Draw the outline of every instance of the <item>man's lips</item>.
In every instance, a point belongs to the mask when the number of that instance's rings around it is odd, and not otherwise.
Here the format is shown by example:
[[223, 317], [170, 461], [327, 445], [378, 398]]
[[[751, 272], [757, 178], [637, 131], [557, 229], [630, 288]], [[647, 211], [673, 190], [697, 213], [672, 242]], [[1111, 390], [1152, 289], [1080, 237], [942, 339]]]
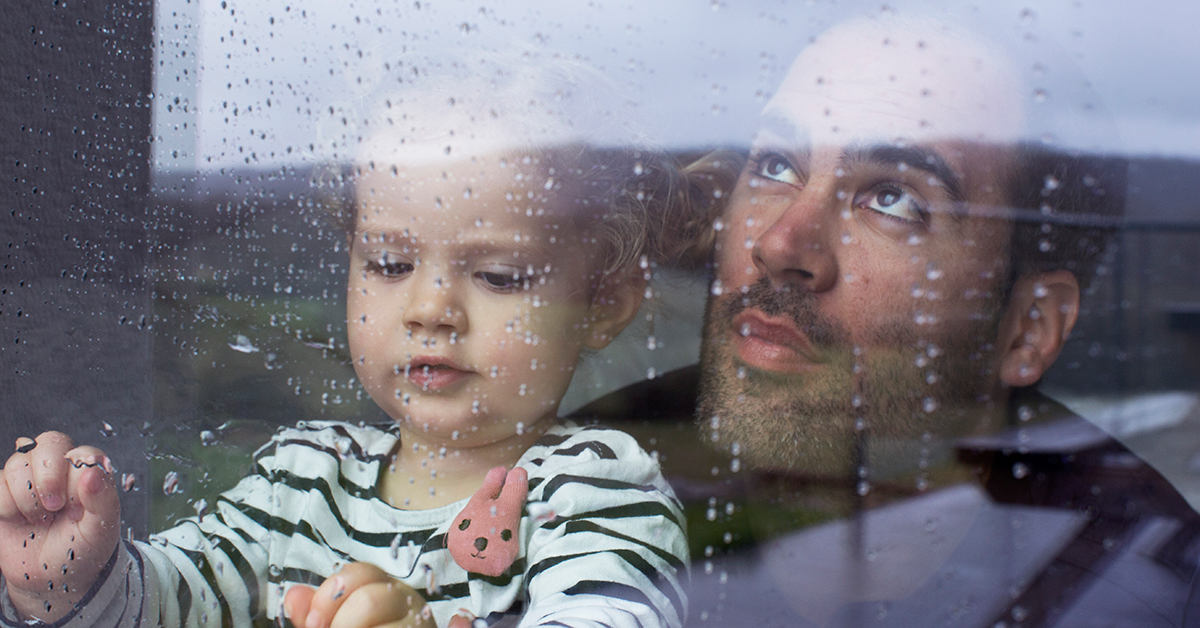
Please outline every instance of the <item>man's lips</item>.
[[406, 379], [425, 390], [438, 390], [452, 385], [469, 376], [473, 372], [447, 358], [431, 356], [420, 356], [412, 358], [403, 371]]
[[819, 354], [801, 331], [786, 318], [770, 317], [757, 310], [746, 310], [734, 317], [732, 328], [734, 345], [741, 360], [751, 367], [764, 370], [787, 372], [802, 372], [810, 369], [821, 362]]

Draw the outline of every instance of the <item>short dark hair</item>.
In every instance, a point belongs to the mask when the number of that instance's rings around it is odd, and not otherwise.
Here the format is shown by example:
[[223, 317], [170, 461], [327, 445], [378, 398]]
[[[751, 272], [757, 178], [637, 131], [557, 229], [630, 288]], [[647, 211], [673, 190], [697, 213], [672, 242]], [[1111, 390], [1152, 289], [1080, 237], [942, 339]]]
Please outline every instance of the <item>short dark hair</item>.
[[1094, 278], [1099, 260], [1120, 225], [1124, 211], [1128, 163], [1124, 157], [1076, 152], [1029, 143], [1017, 145], [1016, 171], [1010, 176], [1008, 198], [1013, 216], [1013, 230], [1011, 238], [1008, 289], [1022, 276], [1065, 269], [1074, 274], [1083, 288]]

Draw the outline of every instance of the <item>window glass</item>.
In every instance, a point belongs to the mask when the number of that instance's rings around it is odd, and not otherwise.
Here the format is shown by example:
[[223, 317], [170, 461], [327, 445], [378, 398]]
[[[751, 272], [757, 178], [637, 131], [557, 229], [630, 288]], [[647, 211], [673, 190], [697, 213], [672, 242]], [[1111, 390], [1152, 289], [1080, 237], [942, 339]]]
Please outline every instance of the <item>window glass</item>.
[[[62, 58], [34, 57], [28, 74], [79, 64], [107, 44], [148, 50], [130, 71], [77, 76], [80, 88], [122, 92], [90, 116], [9, 121], [14, 190], [0, 316], [5, 328], [12, 439], [53, 428], [113, 453], [126, 519], [135, 537], [218, 511], [222, 493], [258, 470], [255, 457], [298, 423], [387, 424], [410, 403], [399, 386], [391, 400], [363, 364], [372, 344], [353, 336], [378, 311], [353, 305], [359, 280], [394, 281], [432, 259], [388, 262], [417, 233], [373, 226], [363, 211], [388, 173], [378, 129], [396, 119], [407, 146], [432, 144], [416, 131], [432, 101], [464, 116], [428, 163], [464, 154], [523, 182], [530, 200], [574, 191], [550, 156], [479, 148], [491, 134], [522, 134], [522, 146], [581, 146], [608, 152], [629, 177], [657, 167], [677, 175], [667, 193], [686, 198], [696, 243], [671, 259], [643, 252], [644, 302], [614, 341], [561, 360], [558, 414], [627, 431], [662, 467], [688, 523], [687, 625], [923, 625], [1093, 625], [1102, 617], [1184, 618], [1197, 559], [1200, 495], [1200, 217], [1190, 192], [1200, 168], [1200, 117], [1188, 69], [1200, 52], [1193, 30], [1200, 8], [1180, 1], [1137, 10], [1113, 3], [994, 3], [666, 2], [264, 2], [160, 0], [141, 17], [87, 16], [113, 32], [93, 49], [60, 44]], [[49, 160], [27, 136], [53, 131], [52, 150], [103, 163], [95, 180], [38, 217], [33, 209]], [[509, 79], [530, 67], [554, 67], [532, 122], [507, 115]], [[485, 185], [446, 166], [439, 180], [455, 190], [408, 218], [414, 226], [448, 207], [484, 207]], [[554, 274], [528, 265], [461, 275], [503, 294]], [[584, 264], [595, 240], [555, 239], [544, 268]], [[425, 363], [425, 393], [453, 365]], [[42, 51], [46, 37], [37, 25], [20, 45]], [[56, 401], [52, 388], [69, 389], [92, 372], [97, 380]], [[507, 359], [530, 344], [528, 333], [501, 351]], [[537, 378], [550, 358], [530, 352]], [[672, 225], [663, 241], [686, 236]]]

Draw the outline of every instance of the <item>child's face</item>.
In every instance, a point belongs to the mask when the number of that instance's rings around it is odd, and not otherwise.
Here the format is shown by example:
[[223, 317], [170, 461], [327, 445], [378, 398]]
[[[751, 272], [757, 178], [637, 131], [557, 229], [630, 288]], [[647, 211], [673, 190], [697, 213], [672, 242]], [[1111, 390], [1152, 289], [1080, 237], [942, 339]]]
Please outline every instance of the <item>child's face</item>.
[[522, 157], [451, 162], [401, 170], [394, 176], [389, 165], [362, 176], [356, 186], [359, 202], [352, 244], [347, 306], [349, 344], [358, 376], [370, 395], [390, 416], [408, 428], [464, 446], [494, 443], [555, 415], [588, 333], [586, 326], [598, 246], [585, 243], [566, 210], [572, 203], [566, 191], [546, 188], [551, 175], [538, 165], [521, 163]]

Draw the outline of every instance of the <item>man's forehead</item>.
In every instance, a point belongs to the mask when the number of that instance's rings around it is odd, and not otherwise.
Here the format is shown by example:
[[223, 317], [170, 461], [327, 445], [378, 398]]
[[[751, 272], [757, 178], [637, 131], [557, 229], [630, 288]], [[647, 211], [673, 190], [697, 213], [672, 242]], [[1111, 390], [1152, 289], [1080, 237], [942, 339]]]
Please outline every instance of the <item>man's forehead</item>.
[[1020, 83], [1004, 56], [987, 46], [936, 22], [893, 18], [845, 23], [824, 33], [798, 57], [776, 94], [763, 110], [765, 120], [809, 145], [831, 145], [957, 141], [988, 144], [1011, 144], [1019, 140], [1024, 129], [1023, 96]]

